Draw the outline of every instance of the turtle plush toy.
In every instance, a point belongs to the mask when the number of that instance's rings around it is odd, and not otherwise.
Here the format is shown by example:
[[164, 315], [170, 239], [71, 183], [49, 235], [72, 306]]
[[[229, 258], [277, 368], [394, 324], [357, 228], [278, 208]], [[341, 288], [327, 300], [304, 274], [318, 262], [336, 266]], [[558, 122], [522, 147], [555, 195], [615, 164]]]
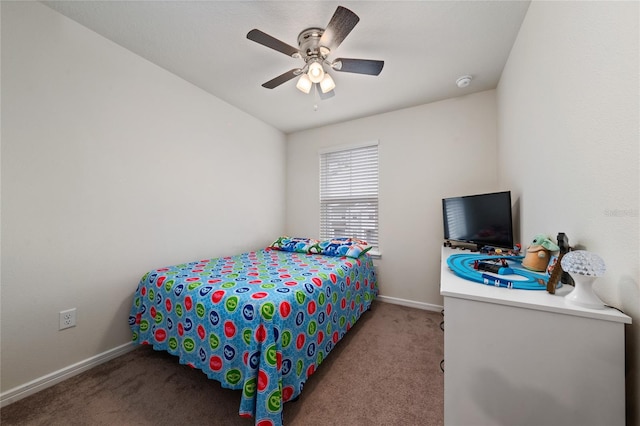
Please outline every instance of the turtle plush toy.
[[554, 252], [559, 251], [559, 247], [547, 236], [543, 234], [535, 235], [535, 237], [527, 249], [525, 257], [522, 263], [522, 266], [533, 271], [544, 272], [546, 269], [551, 257], [551, 253]]

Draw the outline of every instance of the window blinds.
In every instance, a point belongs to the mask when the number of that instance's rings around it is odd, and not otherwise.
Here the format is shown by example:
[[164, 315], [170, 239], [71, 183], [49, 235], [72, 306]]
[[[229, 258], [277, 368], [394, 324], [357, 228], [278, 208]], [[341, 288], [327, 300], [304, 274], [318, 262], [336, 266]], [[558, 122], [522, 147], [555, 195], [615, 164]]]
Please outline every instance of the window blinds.
[[447, 199], [446, 219], [445, 224], [448, 230], [447, 234], [450, 239], [463, 239], [467, 238], [466, 217], [466, 213], [464, 207], [464, 201], [461, 199]]
[[378, 142], [350, 149], [343, 149], [338, 151], [324, 152], [320, 154], [320, 215], [321, 223], [320, 235], [321, 239], [326, 239], [340, 237], [352, 237], [364, 240], [375, 247], [379, 245], [378, 238]]

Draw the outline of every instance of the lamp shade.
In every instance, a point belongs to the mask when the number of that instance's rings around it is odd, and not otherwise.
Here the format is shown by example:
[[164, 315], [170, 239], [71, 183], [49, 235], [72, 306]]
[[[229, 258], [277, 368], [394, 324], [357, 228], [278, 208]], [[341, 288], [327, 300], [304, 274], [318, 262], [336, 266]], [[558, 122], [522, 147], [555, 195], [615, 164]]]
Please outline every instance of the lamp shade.
[[297, 88], [301, 91], [306, 94], [309, 94], [313, 84], [312, 82], [306, 74], [302, 74], [299, 79], [296, 85]]
[[323, 93], [327, 93], [334, 89], [335, 87], [335, 83], [331, 76], [327, 73], [325, 73], [324, 77], [320, 83], [320, 87]]
[[324, 77], [325, 74], [322, 66], [321, 63], [313, 61], [309, 66], [308, 71], [308, 76], [312, 83], [317, 83], [321, 82]]

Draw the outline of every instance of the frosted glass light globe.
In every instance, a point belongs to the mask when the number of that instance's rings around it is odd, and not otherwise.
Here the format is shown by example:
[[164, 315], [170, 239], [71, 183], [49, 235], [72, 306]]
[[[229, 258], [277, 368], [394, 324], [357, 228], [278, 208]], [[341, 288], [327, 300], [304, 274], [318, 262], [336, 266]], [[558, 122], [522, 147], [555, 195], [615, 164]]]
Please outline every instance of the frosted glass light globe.
[[334, 89], [335, 87], [335, 83], [331, 76], [327, 73], [326, 72], [323, 79], [320, 83], [320, 86], [323, 93], [327, 93]]
[[312, 89], [313, 84], [306, 74], [302, 74], [299, 79], [296, 85], [297, 88], [301, 91], [306, 94], [310, 93], [311, 87]]
[[317, 83], [321, 82], [324, 77], [324, 71], [322, 65], [318, 62], [313, 62], [309, 65], [308, 74], [309, 78], [313, 83]]

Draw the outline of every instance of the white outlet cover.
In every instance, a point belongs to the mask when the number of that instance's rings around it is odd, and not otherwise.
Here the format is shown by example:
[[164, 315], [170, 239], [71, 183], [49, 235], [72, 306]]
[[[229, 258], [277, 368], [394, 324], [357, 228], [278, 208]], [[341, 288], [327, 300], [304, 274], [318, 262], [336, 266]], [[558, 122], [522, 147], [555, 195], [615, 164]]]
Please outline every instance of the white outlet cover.
[[72, 327], [76, 326], [76, 309], [75, 308], [63, 311], [60, 311], [59, 316], [59, 330], [61, 330]]

